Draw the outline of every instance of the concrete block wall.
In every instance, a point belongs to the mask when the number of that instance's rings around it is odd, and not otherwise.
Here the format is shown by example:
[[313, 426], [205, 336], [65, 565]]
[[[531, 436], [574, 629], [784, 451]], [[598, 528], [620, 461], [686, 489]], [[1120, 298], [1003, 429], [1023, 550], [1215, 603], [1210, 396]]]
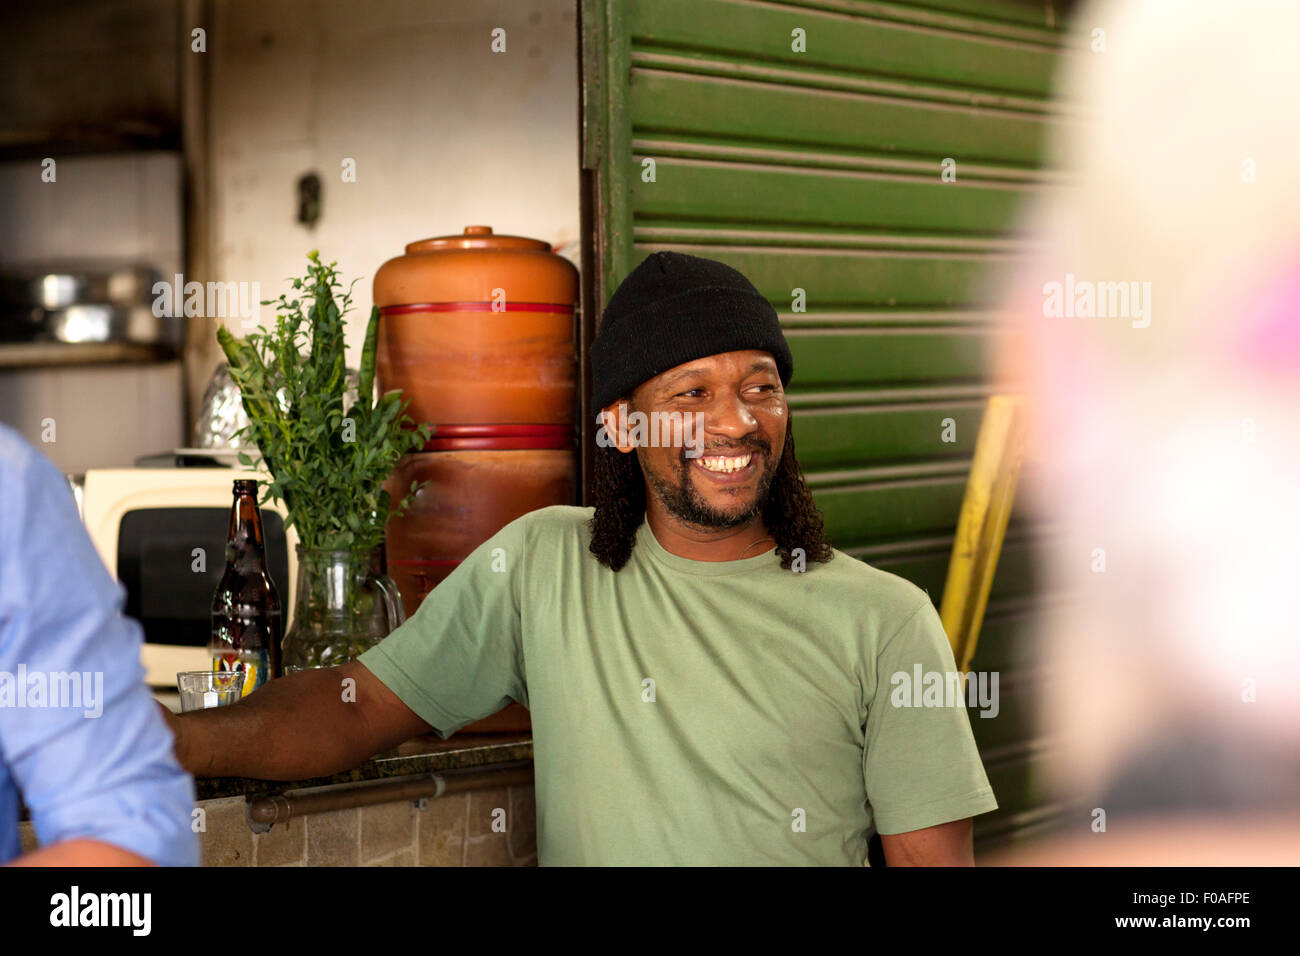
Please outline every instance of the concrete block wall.
[[[535, 790], [530, 784], [455, 794], [429, 801], [425, 810], [417, 810], [410, 800], [298, 817], [263, 834], [252, 834], [245, 821], [245, 798], [237, 797], [199, 802], [198, 806], [206, 809], [206, 831], [201, 834], [203, 866], [532, 866], [537, 864]], [[493, 829], [494, 810], [504, 810], [504, 831]]]

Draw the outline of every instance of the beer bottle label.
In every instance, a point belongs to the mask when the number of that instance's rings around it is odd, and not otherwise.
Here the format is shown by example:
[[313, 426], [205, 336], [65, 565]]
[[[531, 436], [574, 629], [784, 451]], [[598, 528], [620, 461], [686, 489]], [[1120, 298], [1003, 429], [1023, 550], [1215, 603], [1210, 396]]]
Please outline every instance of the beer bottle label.
[[266, 668], [257, 662], [247, 660], [243, 665], [245, 680], [241, 696], [246, 697], [255, 689], [265, 682]]
[[242, 671], [245, 675], [241, 698], [247, 696], [268, 681], [270, 672], [268, 652], [264, 651], [218, 652], [212, 657], [212, 669], [219, 672], [228, 671]]

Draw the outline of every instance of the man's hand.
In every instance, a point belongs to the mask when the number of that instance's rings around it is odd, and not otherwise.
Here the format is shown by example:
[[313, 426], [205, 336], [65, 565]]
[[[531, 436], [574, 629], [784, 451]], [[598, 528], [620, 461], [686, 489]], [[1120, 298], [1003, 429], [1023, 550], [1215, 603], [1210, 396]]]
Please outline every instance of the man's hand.
[[888, 867], [919, 866], [974, 866], [972, 828], [972, 818], [965, 818], [948, 823], [898, 834], [880, 834]]
[[337, 667], [303, 670], [274, 680], [231, 705], [176, 715], [165, 711], [165, 718], [175, 737], [174, 752], [183, 769], [197, 777], [239, 776], [271, 780], [302, 780], [353, 768], [374, 754], [434, 730], [362, 665], [354, 660]]

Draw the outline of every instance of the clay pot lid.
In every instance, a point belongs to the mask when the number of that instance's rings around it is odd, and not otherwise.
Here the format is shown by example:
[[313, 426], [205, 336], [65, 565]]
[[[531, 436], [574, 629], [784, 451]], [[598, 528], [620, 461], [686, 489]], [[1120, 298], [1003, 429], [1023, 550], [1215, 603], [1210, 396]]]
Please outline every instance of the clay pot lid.
[[[553, 253], [547, 241], [519, 236], [497, 235], [487, 225], [470, 225], [459, 235], [433, 237], [406, 244], [405, 253], [382, 264], [374, 275], [373, 302], [382, 310], [428, 304], [492, 303], [504, 288], [511, 302], [558, 305], [571, 310], [578, 297], [578, 271], [566, 258]], [[408, 308], [412, 313], [425, 310]]]
[[505, 250], [550, 251], [550, 245], [544, 241], [518, 236], [494, 234], [492, 227], [484, 225], [471, 225], [464, 228], [463, 234], [427, 238], [410, 243], [405, 246], [405, 253], [412, 254], [453, 251], [459, 249], [498, 249]]

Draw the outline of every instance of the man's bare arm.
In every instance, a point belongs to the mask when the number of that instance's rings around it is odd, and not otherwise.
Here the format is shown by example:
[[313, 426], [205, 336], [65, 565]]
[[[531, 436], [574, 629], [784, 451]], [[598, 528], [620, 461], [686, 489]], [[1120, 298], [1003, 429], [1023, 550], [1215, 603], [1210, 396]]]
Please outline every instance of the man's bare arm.
[[973, 866], [973, 827], [971, 818], [965, 818], [940, 825], [892, 835], [880, 834], [888, 867], [919, 866]]
[[[376, 753], [433, 730], [380, 681], [357, 661], [334, 668], [301, 671], [272, 681], [234, 705], [176, 715], [165, 713], [176, 737], [176, 756], [186, 770], [198, 777], [235, 776], [274, 780], [298, 780], [335, 773], [355, 766]], [[344, 681], [349, 678], [356, 682], [346, 695]]]

